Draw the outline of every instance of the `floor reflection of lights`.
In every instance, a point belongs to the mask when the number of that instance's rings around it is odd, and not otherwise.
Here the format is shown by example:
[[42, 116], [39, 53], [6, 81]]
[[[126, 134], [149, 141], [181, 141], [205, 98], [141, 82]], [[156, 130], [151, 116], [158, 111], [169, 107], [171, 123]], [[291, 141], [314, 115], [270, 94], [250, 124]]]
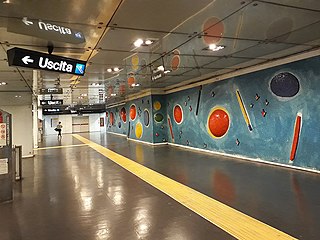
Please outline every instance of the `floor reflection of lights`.
[[109, 224], [107, 220], [102, 220], [101, 222], [100, 220], [97, 226], [96, 236], [96, 240], [102, 240], [109, 239], [110, 237], [110, 235]]
[[80, 194], [82, 209], [82, 210], [88, 212], [86, 211], [91, 211], [93, 208], [93, 203], [91, 195], [90, 197], [86, 192], [82, 192], [81, 190]]

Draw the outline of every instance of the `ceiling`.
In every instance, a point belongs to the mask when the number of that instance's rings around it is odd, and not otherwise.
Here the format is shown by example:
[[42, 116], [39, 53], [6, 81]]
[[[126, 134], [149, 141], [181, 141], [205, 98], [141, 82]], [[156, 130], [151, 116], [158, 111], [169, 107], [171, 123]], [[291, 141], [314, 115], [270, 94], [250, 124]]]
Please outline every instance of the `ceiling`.
[[[0, 82], [4, 81], [9, 84], [0, 87], [0, 97], [1, 105], [10, 104], [31, 103], [32, 85], [32, 69], [8, 66], [6, 51], [13, 47], [17, 47], [46, 52], [49, 40], [54, 46], [53, 54], [88, 61], [85, 77], [81, 77], [42, 71], [38, 87], [53, 87], [58, 78], [62, 87], [73, 87], [66, 96], [73, 103], [86, 100], [80, 96], [87, 96], [87, 103], [92, 99], [99, 99], [98, 95], [104, 90], [107, 104], [123, 100], [127, 96], [151, 89], [168, 90], [188, 83], [193, 79], [201, 80], [209, 77], [216, 76], [295, 54], [319, 48], [320, 44], [320, 0], [259, 0], [255, 1], [233, 0], [199, 0], [195, 1], [185, 0], [98, 0], [94, 1], [84, 0], [52, 1], [44, 0], [0, 0]], [[13, 22], [20, 22], [24, 18], [44, 21], [82, 31], [87, 42], [78, 44], [66, 43], [59, 39], [43, 39], [37, 36], [35, 32], [22, 33], [12, 27]], [[152, 71], [161, 65], [169, 72], [158, 79], [152, 81]], [[139, 38], [155, 41], [151, 45], [136, 47], [132, 44]], [[218, 51], [207, 50], [210, 43], [225, 47]], [[121, 71], [108, 73], [107, 68], [119, 67]], [[132, 87], [132, 83], [138, 83], [141, 85]]]

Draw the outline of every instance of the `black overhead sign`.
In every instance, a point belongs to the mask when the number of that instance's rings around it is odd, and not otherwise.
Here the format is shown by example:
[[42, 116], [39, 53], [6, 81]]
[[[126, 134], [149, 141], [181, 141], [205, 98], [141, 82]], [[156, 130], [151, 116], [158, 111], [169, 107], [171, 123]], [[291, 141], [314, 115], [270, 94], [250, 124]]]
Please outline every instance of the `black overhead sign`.
[[81, 31], [74, 29], [69, 28], [53, 22], [44, 21], [40, 20], [36, 20], [28, 19], [26, 16], [21, 19], [8, 19], [8, 27], [6, 31], [21, 34], [46, 39], [52, 41], [57, 41], [77, 44], [84, 43], [85, 39], [84, 35]]
[[43, 88], [41, 89], [40, 90], [40, 94], [63, 94], [63, 88]]
[[18, 48], [13, 48], [7, 51], [8, 59], [9, 66], [18, 66], [36, 69], [66, 73], [83, 76], [85, 72], [86, 62], [84, 61], [68, 58], [58, 56], [29, 50]]
[[40, 100], [40, 105], [63, 105], [63, 100]]

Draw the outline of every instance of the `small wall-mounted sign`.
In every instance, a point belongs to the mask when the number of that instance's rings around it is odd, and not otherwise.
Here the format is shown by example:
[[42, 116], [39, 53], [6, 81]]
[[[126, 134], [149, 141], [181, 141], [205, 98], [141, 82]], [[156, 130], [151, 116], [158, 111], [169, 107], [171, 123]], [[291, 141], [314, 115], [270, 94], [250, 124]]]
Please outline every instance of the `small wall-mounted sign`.
[[0, 146], [6, 146], [7, 144], [6, 139], [7, 141], [7, 132], [6, 123], [0, 123]]
[[4, 159], [0, 159], [0, 175], [4, 174], [8, 174], [9, 170], [8, 172], [8, 158], [2, 158]]

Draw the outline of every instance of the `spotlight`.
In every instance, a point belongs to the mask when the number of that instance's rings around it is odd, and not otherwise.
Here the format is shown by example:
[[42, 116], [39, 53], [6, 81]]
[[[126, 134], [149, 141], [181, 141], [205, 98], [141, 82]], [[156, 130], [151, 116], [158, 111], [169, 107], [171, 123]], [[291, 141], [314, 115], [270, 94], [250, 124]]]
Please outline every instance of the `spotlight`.
[[221, 50], [225, 48], [225, 46], [213, 44], [210, 44], [209, 47], [209, 49], [213, 51], [217, 51]]
[[112, 69], [110, 68], [106, 70], [108, 71], [107, 72], [111, 73], [112, 71]]
[[134, 42], [134, 46], [139, 47], [143, 44], [143, 40], [142, 39], [138, 39]]
[[145, 43], [146, 45], [150, 45], [154, 42], [150, 40], [146, 40]]

